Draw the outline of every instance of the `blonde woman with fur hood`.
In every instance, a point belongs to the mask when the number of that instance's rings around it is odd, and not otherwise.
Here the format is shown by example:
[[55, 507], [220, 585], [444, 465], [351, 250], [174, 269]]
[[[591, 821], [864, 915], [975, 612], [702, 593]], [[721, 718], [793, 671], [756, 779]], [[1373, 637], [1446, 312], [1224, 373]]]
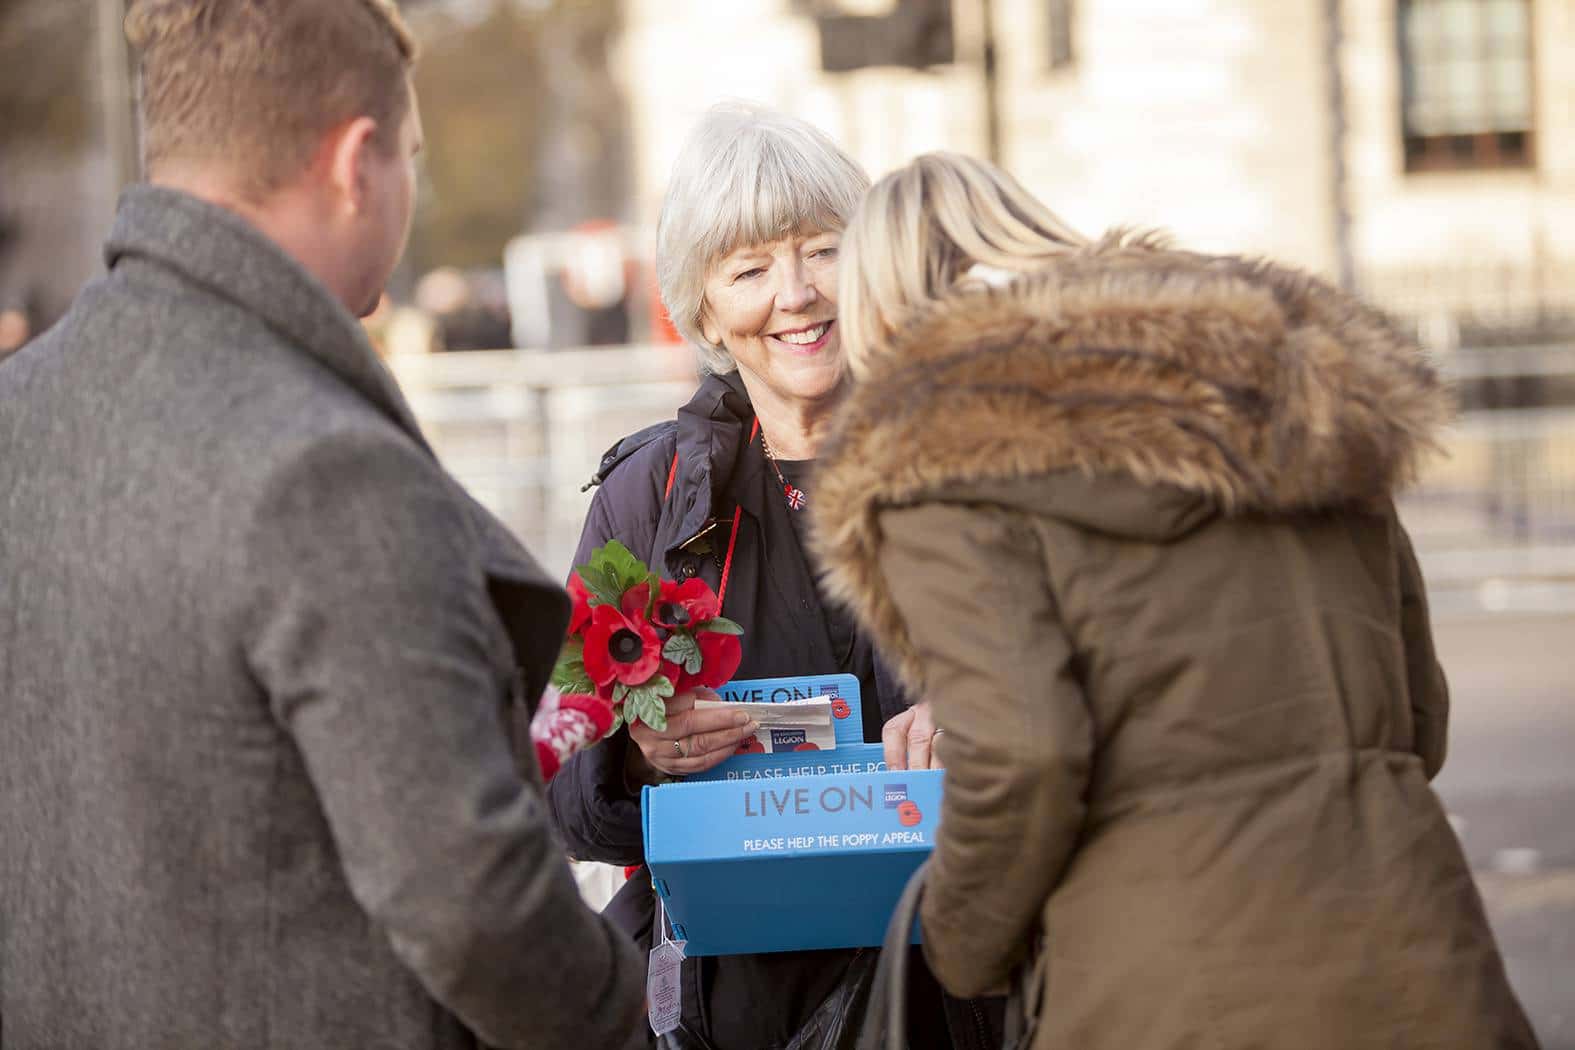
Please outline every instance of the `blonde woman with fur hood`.
[[842, 240], [841, 317], [856, 389], [842, 407], [822, 460], [815, 540], [836, 594], [855, 609], [912, 690], [932, 701], [948, 786], [922, 923], [930, 965], [951, 993], [972, 997], [997, 987], [1040, 944], [1043, 1004], [1034, 1048], [1534, 1048], [1536, 1040], [1511, 990], [1463, 854], [1429, 782], [1444, 761], [1448, 695], [1433, 649], [1422, 581], [1391, 496], [1412, 475], [1449, 409], [1446, 393], [1421, 351], [1373, 310], [1310, 275], [1267, 263], [1174, 251], [1153, 237], [1114, 236], [1088, 244], [1001, 171], [966, 157], [936, 153], [885, 178], [869, 193]]

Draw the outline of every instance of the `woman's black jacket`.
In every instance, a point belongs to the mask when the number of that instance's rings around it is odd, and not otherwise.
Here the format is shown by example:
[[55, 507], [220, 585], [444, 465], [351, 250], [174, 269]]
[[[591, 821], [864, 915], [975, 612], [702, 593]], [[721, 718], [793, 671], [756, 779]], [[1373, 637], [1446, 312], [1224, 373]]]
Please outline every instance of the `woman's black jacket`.
[[[593, 549], [615, 538], [665, 577], [680, 580], [699, 576], [719, 590], [736, 508], [740, 511], [723, 612], [745, 628], [739, 679], [830, 673], [840, 671], [816, 586], [775, 479], [752, 434], [753, 412], [741, 382], [733, 376], [708, 376], [676, 419], [627, 437], [604, 456], [593, 483], [600, 485], [584, 526], [574, 564], [584, 564]], [[767, 1050], [784, 1045], [838, 983], [853, 953], [835, 950], [686, 960], [684, 1026], [703, 1035], [716, 1050]], [[556, 824], [573, 858], [626, 866], [644, 863], [639, 796], [627, 788], [623, 771], [629, 737], [623, 732], [569, 760], [549, 785], [548, 795]], [[953, 1043], [937, 1032], [936, 1047], [989, 1047], [996, 1011], [948, 1000], [948, 1024], [940, 1023], [940, 992], [925, 971], [915, 988], [922, 1029], [952, 1028]], [[878, 659], [861, 679], [865, 740], [878, 741], [881, 725], [907, 707], [907, 698]], [[607, 908], [637, 938], [649, 943], [653, 906], [648, 877], [641, 871]]]

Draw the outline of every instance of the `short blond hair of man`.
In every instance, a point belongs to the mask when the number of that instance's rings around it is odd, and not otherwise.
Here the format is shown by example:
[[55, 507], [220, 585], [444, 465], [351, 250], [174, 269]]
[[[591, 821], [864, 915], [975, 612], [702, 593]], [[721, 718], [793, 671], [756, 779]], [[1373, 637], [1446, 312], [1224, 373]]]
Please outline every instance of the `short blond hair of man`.
[[223, 170], [240, 194], [256, 203], [307, 170], [325, 132], [359, 117], [370, 117], [379, 127], [374, 142], [390, 153], [398, 148], [399, 130], [410, 107], [409, 74], [416, 57], [416, 44], [392, 0], [134, 0], [126, 19], [126, 36], [140, 58], [143, 169], [154, 179], [166, 167], [188, 164]]

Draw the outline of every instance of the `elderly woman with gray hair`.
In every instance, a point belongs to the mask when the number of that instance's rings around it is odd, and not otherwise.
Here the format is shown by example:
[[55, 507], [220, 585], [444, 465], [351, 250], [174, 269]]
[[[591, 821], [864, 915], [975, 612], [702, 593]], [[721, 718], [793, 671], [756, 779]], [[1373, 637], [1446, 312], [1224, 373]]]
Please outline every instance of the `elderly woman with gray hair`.
[[[844, 394], [845, 376], [837, 314], [838, 248], [841, 232], [869, 184], [864, 172], [823, 133], [801, 121], [758, 107], [732, 104], [711, 109], [691, 135], [675, 166], [658, 229], [657, 266], [663, 301], [680, 332], [699, 349], [705, 375], [694, 398], [671, 421], [626, 438], [606, 454], [594, 480], [598, 485], [575, 563], [609, 540], [616, 539], [671, 579], [705, 578], [722, 597], [725, 614], [747, 629], [740, 678], [850, 672], [861, 681], [865, 738], [883, 740], [893, 768], [929, 768], [933, 730], [926, 705], [912, 706], [848, 614], [822, 600], [818, 576], [803, 548], [805, 507], [815, 499], [814, 464], [826, 421]], [[835, 951], [692, 959], [683, 964], [683, 1024], [663, 1045], [731, 1050], [815, 1050], [852, 1044], [853, 1032], [837, 1037], [833, 1015], [849, 1013], [847, 992], [868, 972], [869, 952]], [[693, 695], [671, 701], [667, 731], [637, 725], [569, 761], [548, 790], [558, 826], [575, 858], [631, 866], [643, 864], [640, 785], [715, 767], [751, 732], [726, 711], [693, 709]], [[994, 1002], [947, 1000], [922, 965], [911, 1001], [916, 1048], [998, 1047], [999, 1009]], [[636, 873], [607, 908], [639, 940], [650, 942], [654, 904], [646, 873]]]

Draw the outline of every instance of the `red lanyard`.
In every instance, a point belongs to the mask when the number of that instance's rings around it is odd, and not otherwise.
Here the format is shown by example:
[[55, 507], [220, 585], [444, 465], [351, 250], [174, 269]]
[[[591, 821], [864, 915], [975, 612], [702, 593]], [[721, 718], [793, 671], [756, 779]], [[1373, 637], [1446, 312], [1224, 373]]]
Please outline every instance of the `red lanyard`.
[[[718, 592], [719, 607], [725, 602], [741, 519], [741, 508], [735, 506], [728, 547], [723, 566]], [[664, 503], [670, 494], [675, 481], [679, 459], [676, 449], [664, 489]], [[746, 448], [753, 443], [760, 430], [757, 416], [753, 422]]]
[[[723, 605], [728, 587], [731, 570], [741, 518], [741, 507], [735, 506], [727, 553], [724, 562], [718, 593], [719, 607]], [[753, 443], [760, 430], [757, 416], [753, 422], [746, 448]]]

